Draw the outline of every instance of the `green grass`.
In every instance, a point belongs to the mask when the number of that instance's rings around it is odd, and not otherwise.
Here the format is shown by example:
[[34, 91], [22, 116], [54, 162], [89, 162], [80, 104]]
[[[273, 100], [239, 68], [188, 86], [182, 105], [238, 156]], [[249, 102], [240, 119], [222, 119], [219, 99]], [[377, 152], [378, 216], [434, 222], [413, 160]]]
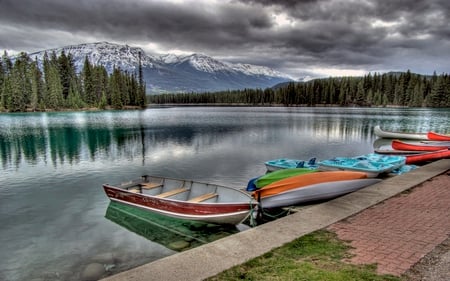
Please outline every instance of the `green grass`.
[[401, 279], [397, 277], [389, 275], [376, 275], [376, 265], [354, 265], [344, 262], [343, 259], [350, 257], [348, 245], [338, 239], [334, 233], [321, 230], [295, 240], [259, 257], [253, 259], [241, 265], [234, 267], [206, 280], [208, 281], [235, 280], [268, 280], [273, 281], [277, 280], [284, 281], [293, 280], [304, 281], [347, 281], [351, 280], [360, 281], [379, 281], [383, 280], [400, 281]]

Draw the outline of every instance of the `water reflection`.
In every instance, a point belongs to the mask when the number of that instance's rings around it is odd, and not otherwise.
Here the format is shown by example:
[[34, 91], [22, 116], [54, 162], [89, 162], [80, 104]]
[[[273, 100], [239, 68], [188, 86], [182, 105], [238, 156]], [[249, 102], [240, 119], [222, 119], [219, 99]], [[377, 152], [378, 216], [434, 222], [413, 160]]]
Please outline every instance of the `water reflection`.
[[239, 232], [235, 226], [228, 226], [186, 221], [168, 217], [142, 210], [138, 208], [129, 206], [115, 202], [111, 202], [106, 212], [105, 217], [115, 223], [147, 239], [162, 245], [170, 249], [177, 251], [184, 251], [216, 240], [230, 235]]
[[[224, 112], [215, 112], [204, 108], [205, 112], [198, 112], [188, 108], [184, 116], [179, 114], [171, 116], [160, 111], [120, 112], [49, 113], [35, 114], [0, 115], [0, 155], [3, 168], [20, 165], [22, 161], [32, 165], [48, 161], [54, 166], [65, 163], [76, 164], [84, 160], [94, 161], [107, 158], [117, 154], [145, 158], [152, 150], [168, 145], [180, 148], [199, 149], [219, 144], [229, 137], [247, 138], [244, 142], [252, 141], [257, 142], [277, 141], [294, 136], [300, 140], [316, 140], [321, 143], [340, 143], [352, 141], [364, 142], [373, 138], [372, 129], [375, 124], [386, 123], [388, 117], [390, 123], [394, 122], [395, 126], [389, 126], [385, 129], [401, 126], [407, 129], [414, 125], [415, 129], [428, 127], [419, 123], [426, 122], [429, 128], [432, 121], [429, 111], [417, 118], [417, 113], [408, 111], [400, 116], [386, 113], [373, 116], [366, 109], [352, 110], [333, 109], [299, 110], [289, 109], [289, 114], [278, 109], [239, 111], [239, 114], [220, 109]], [[409, 123], [408, 118], [415, 118]]]
[[[117, 213], [113, 217], [126, 224], [127, 229], [104, 218], [109, 202], [101, 187], [101, 183], [126, 181], [144, 174], [152, 174], [165, 177], [184, 178], [241, 188], [245, 187], [249, 179], [265, 173], [264, 161], [280, 158], [309, 159], [327, 159], [339, 156], [354, 156], [373, 152], [375, 137], [371, 129], [379, 124], [384, 130], [422, 132], [432, 130], [448, 134], [450, 119], [450, 109], [411, 109], [322, 108], [177, 107], [161, 109], [149, 109], [140, 111], [65, 112], [53, 113], [0, 114], [0, 242], [2, 246], [0, 253], [0, 280], [30, 280], [34, 278], [49, 280], [78, 280], [76, 274], [99, 255], [114, 256], [121, 260], [119, 271], [173, 254], [171, 250], [140, 235], [138, 230], [130, 230], [136, 222]], [[45, 272], [53, 272], [55, 277], [49, 278]], [[208, 241], [203, 235], [199, 240]], [[152, 232], [147, 228], [144, 233]], [[108, 209], [108, 218], [112, 212]]]

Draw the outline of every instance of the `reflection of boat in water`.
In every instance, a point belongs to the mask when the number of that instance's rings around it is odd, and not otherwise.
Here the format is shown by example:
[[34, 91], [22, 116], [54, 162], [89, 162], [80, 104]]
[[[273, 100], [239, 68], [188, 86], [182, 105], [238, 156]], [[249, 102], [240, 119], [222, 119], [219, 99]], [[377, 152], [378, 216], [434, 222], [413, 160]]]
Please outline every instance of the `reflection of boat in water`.
[[109, 205], [106, 212], [105, 217], [115, 223], [147, 239], [162, 245], [176, 251], [181, 251], [193, 248], [202, 245], [238, 232], [240, 231], [233, 225], [219, 225], [200, 222], [189, 221], [173, 218], [150, 212], [138, 208], [112, 201]]

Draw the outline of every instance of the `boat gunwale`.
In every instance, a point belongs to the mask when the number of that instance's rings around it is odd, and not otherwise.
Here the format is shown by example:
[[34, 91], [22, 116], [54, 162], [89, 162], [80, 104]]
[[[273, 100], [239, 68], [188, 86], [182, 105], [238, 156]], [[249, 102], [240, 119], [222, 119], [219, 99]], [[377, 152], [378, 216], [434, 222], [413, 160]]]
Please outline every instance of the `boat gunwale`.
[[[195, 205], [208, 206], [217, 206], [226, 205], [230, 206], [246, 204], [257, 204], [257, 202], [251, 202], [255, 200], [247, 193], [241, 190], [230, 187], [224, 186], [220, 186], [225, 188], [234, 190], [249, 198], [249, 202], [243, 201], [239, 201], [238, 203], [228, 202], [213, 202], [215, 203], [207, 202], [191, 202], [188, 200], [181, 200], [168, 197], [157, 197], [157, 195], [153, 195], [142, 193], [136, 193], [124, 188], [119, 187], [106, 183], [102, 186], [104, 187], [114, 189], [121, 192], [125, 192], [131, 195], [151, 198], [160, 201], [167, 201], [177, 203], [184, 203], [182, 204], [197, 206]], [[107, 196], [110, 198], [112, 197]]]

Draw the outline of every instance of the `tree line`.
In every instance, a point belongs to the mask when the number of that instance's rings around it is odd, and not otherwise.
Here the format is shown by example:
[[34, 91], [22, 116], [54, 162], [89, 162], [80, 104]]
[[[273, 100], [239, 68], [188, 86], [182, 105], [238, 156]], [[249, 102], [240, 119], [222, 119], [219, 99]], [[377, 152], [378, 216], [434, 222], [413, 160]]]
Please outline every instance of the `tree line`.
[[0, 111], [13, 112], [36, 111], [93, 108], [104, 109], [108, 108], [119, 109], [126, 107], [146, 107], [146, 99], [145, 86], [142, 76], [142, 67], [140, 62], [138, 74], [125, 72], [115, 67], [110, 75], [104, 66], [91, 64], [86, 56], [82, 70], [77, 73], [73, 57], [62, 51], [58, 57], [54, 51], [49, 55], [45, 52], [40, 66], [37, 58], [33, 60], [27, 53], [23, 52], [11, 59], [5, 51], [0, 62]]
[[450, 107], [450, 76], [446, 74], [427, 76], [412, 73], [408, 70], [407, 72], [396, 73], [392, 72], [383, 74], [375, 73], [370, 73], [362, 77], [338, 77], [312, 80], [307, 82], [289, 82], [272, 88], [260, 89], [248, 89], [207, 93], [186, 93], [154, 95], [149, 97], [149, 102], [157, 104], [175, 103], [182, 104], [232, 104], [265, 105], [308, 106], [330, 105], [337, 106], [395, 106], [418, 107]]

